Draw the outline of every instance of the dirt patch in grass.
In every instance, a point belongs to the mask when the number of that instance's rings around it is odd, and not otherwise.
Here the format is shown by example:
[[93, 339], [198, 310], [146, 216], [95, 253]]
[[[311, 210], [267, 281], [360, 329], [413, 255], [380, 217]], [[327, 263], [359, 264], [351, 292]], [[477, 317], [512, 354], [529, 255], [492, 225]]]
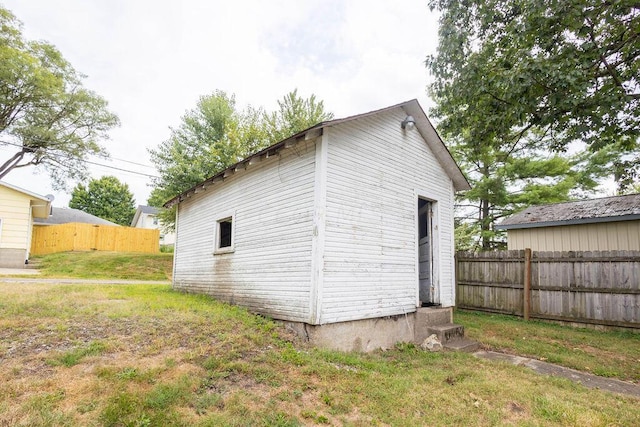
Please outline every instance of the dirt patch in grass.
[[406, 343], [393, 350], [364, 354], [341, 353], [311, 348], [269, 320], [201, 296], [175, 293], [166, 286], [131, 285], [95, 286], [30, 284], [19, 287], [0, 284], [0, 379], [0, 425], [73, 425], [278, 426], [328, 425], [341, 426], [464, 425], [636, 425], [640, 417], [639, 400], [583, 388], [568, 381], [542, 377], [520, 367], [497, 365], [460, 353], [426, 353]]

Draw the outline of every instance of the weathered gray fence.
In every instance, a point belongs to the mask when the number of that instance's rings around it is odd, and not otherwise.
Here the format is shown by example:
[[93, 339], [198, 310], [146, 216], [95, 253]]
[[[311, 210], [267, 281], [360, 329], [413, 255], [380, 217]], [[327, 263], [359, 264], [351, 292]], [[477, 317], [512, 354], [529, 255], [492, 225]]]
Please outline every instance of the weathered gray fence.
[[457, 252], [457, 282], [456, 305], [461, 308], [512, 314], [543, 319], [621, 327], [640, 328], [640, 251], [574, 252], [532, 252], [528, 251], [466, 252]]

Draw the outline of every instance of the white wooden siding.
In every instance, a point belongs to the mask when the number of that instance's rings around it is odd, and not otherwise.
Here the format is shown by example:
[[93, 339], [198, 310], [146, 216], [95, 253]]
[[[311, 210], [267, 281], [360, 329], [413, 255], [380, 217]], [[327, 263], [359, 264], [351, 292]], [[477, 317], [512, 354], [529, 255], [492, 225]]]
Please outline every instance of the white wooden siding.
[[439, 287], [440, 302], [445, 306], [452, 306], [454, 301], [453, 228], [453, 184], [417, 131], [401, 131], [400, 122], [407, 116], [400, 108], [386, 113], [359, 119], [323, 130], [328, 145], [328, 156], [325, 247], [320, 324], [409, 313], [416, 310], [418, 284], [417, 263], [417, 197], [422, 196], [433, 200], [438, 211], [434, 247], [439, 249], [436, 281]]
[[[418, 197], [432, 200], [435, 213], [432, 234], [434, 253], [434, 283], [438, 288], [439, 301], [444, 306], [454, 305], [453, 183], [418, 131], [401, 131], [400, 123], [407, 114], [399, 108], [325, 127], [317, 141], [303, 142], [230, 177], [222, 184], [215, 184], [179, 204], [174, 276], [174, 286], [179, 289], [210, 294], [222, 300], [233, 302], [278, 319], [320, 324], [397, 315], [415, 311], [418, 300]], [[227, 216], [234, 211], [234, 249], [232, 253], [213, 255], [216, 221]]]
[[[314, 196], [315, 141], [298, 143], [299, 144], [225, 179], [224, 185], [215, 184], [179, 204], [174, 274], [174, 288], [210, 294], [217, 298], [245, 306], [252, 310], [280, 319], [309, 322]], [[234, 253], [213, 255], [216, 221], [227, 215], [230, 210], [235, 211]]]

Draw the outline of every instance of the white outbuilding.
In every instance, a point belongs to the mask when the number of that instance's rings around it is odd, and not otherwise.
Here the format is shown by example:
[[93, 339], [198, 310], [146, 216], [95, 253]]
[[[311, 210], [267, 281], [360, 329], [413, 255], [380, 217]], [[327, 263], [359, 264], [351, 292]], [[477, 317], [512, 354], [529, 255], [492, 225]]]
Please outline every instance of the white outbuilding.
[[366, 350], [390, 346], [399, 341], [417, 341], [416, 315], [423, 306], [440, 307], [449, 323], [455, 299], [454, 224], [454, 193], [469, 188], [469, 184], [417, 101], [412, 100], [397, 105], [351, 117], [323, 122], [248, 157], [167, 202], [166, 207], [177, 205], [177, 219], [173, 287], [178, 290], [209, 294], [216, 298], [246, 307], [250, 310], [283, 321], [317, 344], [347, 350]]

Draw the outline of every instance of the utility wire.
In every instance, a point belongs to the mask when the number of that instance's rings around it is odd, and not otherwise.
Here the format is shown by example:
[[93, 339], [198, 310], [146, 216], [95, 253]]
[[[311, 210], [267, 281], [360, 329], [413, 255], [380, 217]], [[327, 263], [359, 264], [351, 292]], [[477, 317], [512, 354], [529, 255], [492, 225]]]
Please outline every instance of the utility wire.
[[[135, 174], [152, 178], [160, 178], [156, 175], [153, 175], [131, 170], [94, 162], [85, 159], [85, 163], [97, 166], [108, 168], [125, 172]], [[112, 158], [112, 159], [130, 163], [136, 165], [148, 167], [152, 168], [152, 166], [142, 164], [121, 159]], [[4, 144], [13, 146], [21, 148], [22, 145], [6, 141], [0, 140], [0, 144]]]
[[114, 157], [110, 156], [109, 159], [120, 161], [127, 163], [128, 163], [139, 166], [155, 169], [155, 167], [150, 165], [143, 164], [127, 160]]
[[113, 166], [98, 163], [86, 160], [85, 159], [85, 163], [86, 163], [97, 166], [104, 167], [129, 173], [140, 175], [152, 178], [159, 178], [158, 176], [144, 173], [130, 170]]

